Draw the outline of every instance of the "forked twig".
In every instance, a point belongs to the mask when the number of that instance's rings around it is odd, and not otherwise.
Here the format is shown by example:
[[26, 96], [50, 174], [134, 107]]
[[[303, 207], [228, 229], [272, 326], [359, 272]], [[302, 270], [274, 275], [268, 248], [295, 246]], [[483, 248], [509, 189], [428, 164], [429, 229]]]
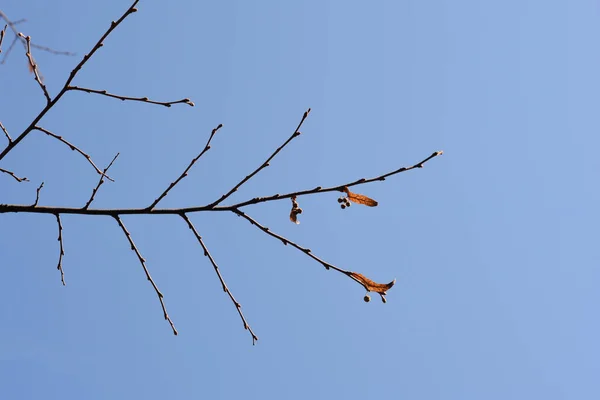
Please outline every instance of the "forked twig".
[[154, 101], [149, 99], [148, 97], [134, 97], [122, 96], [114, 94], [109, 93], [105, 90], [98, 90], [73, 86], [69, 86], [66, 90], [81, 91], [92, 94], [97, 94], [109, 97], [118, 99], [124, 101], [135, 101], [165, 106], [166, 107], [171, 107], [171, 105], [182, 103], [187, 104], [193, 107], [194, 103], [189, 99], [187, 98], [175, 101], [167, 102]]
[[291, 136], [278, 148], [273, 152], [269, 158], [264, 162], [255, 170], [250, 174], [243, 179], [228, 192], [222, 196], [217, 200], [209, 205], [211, 208], [216, 206], [226, 199], [235, 192], [245, 183], [248, 181], [260, 171], [268, 166], [270, 161], [286, 146], [296, 137], [300, 135], [300, 131], [299, 130], [311, 111], [310, 107], [307, 111], [305, 111], [301, 120]]
[[0, 172], [7, 174], [11, 176], [18, 182], [28, 181], [30, 180], [26, 177], [21, 178], [16, 175], [11, 171], [1, 168], [0, 167]]
[[148, 209], [152, 210], [168, 193], [171, 189], [177, 185], [184, 177], [186, 177], [188, 172], [191, 168], [202, 156], [205, 153], [210, 149], [210, 144], [214, 136], [217, 132], [224, 125], [219, 124], [216, 128], [212, 130], [211, 134], [203, 150], [199, 154], [199, 155], [192, 160], [188, 166], [180, 176], [173, 182], [169, 186], [148, 208]]
[[208, 250], [201, 237], [188, 217], [185, 213], [180, 214], [180, 215], [188, 225], [189, 229], [191, 229], [196, 238], [200, 244], [204, 252], [204, 256], [208, 257], [216, 273], [224, 291], [228, 294], [229, 297], [235, 306], [240, 317], [243, 323], [244, 329], [248, 330], [252, 337], [253, 346], [258, 339], [258, 338], [255, 334], [246, 320], [244, 315], [241, 309], [241, 305], [235, 298], [226, 284], [220, 272], [219, 268], [214, 259]]
[[108, 170], [112, 165], [119, 155], [121, 153], [117, 153], [110, 163], [109, 164], [104, 170], [102, 173], [98, 183], [96, 187], [94, 188], [90, 198], [83, 208], [84, 209], [88, 209], [94, 199], [96, 194], [100, 187], [104, 182], [104, 177], [108, 178], [106, 174]]
[[114, 182], [114, 180], [108, 176], [103, 173], [95, 164], [92, 160], [90, 156], [79, 148], [66, 140], [61, 136], [55, 134], [44, 128], [37, 126], [36, 125], [33, 129], [43, 132], [47, 135], [52, 137], [67, 145], [72, 151], [76, 151], [84, 157], [96, 171], [100, 175], [105, 177], [109, 180]]
[[135, 252], [142, 267], [145, 273], [147, 279], [151, 284], [154, 289], [159, 300], [161, 305], [165, 320], [168, 320], [174, 334], [175, 335], [179, 334], [178, 333], [172, 321], [167, 312], [163, 297], [163, 295], [158, 288], [156, 284], [150, 274], [146, 266], [146, 262], [139, 251], [137, 247], [133, 241], [131, 236], [129, 232], [126, 228], [121, 219], [119, 215], [115, 215], [114, 217], [123, 231], [127, 238], [131, 246], [131, 249]]
[[28, 59], [31, 69], [34, 74], [35, 79], [43, 91], [45, 97], [48, 103], [51, 103], [51, 98], [43, 81], [39, 74], [38, 67], [31, 53], [31, 36], [26, 36], [19, 32], [19, 37], [26, 39], [26, 55]]

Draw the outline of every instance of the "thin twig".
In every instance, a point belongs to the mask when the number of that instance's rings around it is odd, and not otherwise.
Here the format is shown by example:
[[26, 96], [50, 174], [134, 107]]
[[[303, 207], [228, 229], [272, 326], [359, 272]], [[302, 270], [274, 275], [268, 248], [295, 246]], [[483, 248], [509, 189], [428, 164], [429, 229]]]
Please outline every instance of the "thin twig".
[[104, 182], [104, 178], [108, 176], [106, 174], [108, 170], [112, 165], [119, 155], [121, 153], [117, 153], [116, 155], [102, 173], [98, 183], [96, 187], [93, 190], [92, 194], [90, 198], [83, 208], [84, 209], [88, 209], [94, 199], [96, 194], [100, 187]]
[[0, 167], [0, 172], [5, 173], [13, 177], [18, 182], [28, 181], [30, 180], [26, 177], [21, 178], [17, 176], [11, 171], [1, 168]]
[[252, 337], [253, 346], [258, 339], [258, 338], [253, 331], [247, 321], [241, 309], [241, 305], [235, 298], [226, 284], [220, 272], [219, 268], [214, 259], [208, 250], [201, 237], [190, 220], [185, 213], [180, 214], [180, 215], [188, 225], [189, 229], [191, 229], [202, 248], [206, 257], [208, 257], [219, 279], [223, 289], [228, 295], [231, 300], [235, 306], [240, 317], [243, 323], [244, 329], [248, 330]]
[[68, 146], [72, 151], [76, 151], [82, 155], [93, 167], [96, 171], [99, 174], [114, 182], [114, 180], [108, 176], [104, 175], [102, 171], [97, 167], [88, 154], [84, 152], [76, 146], [66, 140], [60, 136], [55, 134], [44, 128], [37, 126], [36, 125], [33, 129], [40, 131], [60, 141]]
[[31, 36], [25, 36], [20, 32], [18, 37], [25, 38], [26, 42], [26, 55], [29, 61], [30, 67], [34, 74], [35, 79], [43, 91], [44, 95], [46, 98], [48, 105], [51, 101], [51, 98], [44, 83], [41, 77], [39, 72], [38, 67], [31, 53]]
[[187, 98], [175, 101], [168, 102], [164, 102], [154, 101], [146, 97], [134, 97], [122, 96], [114, 94], [109, 93], [105, 90], [98, 90], [73, 86], [69, 86], [66, 90], [81, 91], [88, 93], [97, 94], [113, 98], [119, 99], [123, 101], [137, 101], [152, 104], [161, 105], [167, 107], [171, 107], [171, 105], [176, 104], [182, 103], [187, 104], [193, 107], [194, 103], [189, 99]]
[[235, 192], [245, 183], [263, 169], [269, 166], [269, 162], [286, 146], [296, 137], [300, 135], [300, 131], [299, 130], [311, 111], [310, 107], [307, 111], [305, 111], [301, 120], [291, 136], [278, 148], [273, 152], [269, 158], [264, 162], [255, 170], [250, 174], [243, 179], [228, 192], [220, 198], [214, 202], [210, 204], [210, 207], [213, 207], [219, 204], [226, 199]]
[[12, 138], [10, 136], [8, 132], [2, 123], [0, 121], [0, 127], [2, 131], [3, 131], [5, 135], [8, 140], [9, 144], [12, 142]]
[[67, 91], [71, 83], [75, 77], [88, 60], [95, 54], [95, 52], [103, 46], [103, 42], [112, 31], [129, 15], [137, 11], [135, 7], [140, 0], [135, 0], [133, 3], [117, 21], [112, 21], [110, 26], [95, 45], [89, 53], [85, 55], [79, 63], [71, 72], [63, 87], [53, 100], [47, 104], [37, 116], [33, 120], [27, 128], [7, 146], [0, 153], [0, 161], [27, 136], [44, 116], [62, 97]]
[[173, 332], [176, 336], [178, 333], [172, 321], [167, 312], [163, 297], [163, 295], [158, 288], [150, 274], [146, 266], [146, 262], [133, 241], [129, 232], [126, 228], [121, 219], [118, 215], [114, 216], [114, 217], [123, 231], [127, 238], [131, 246], [131, 248], [136, 254], [142, 266], [148, 280], [151, 284], [154, 289], [161, 304], [165, 320], [168, 320]]
[[185, 177], [186, 177], [188, 172], [195, 163], [200, 159], [202, 155], [210, 149], [210, 144], [212, 139], [216, 133], [223, 125], [219, 124], [216, 128], [212, 130], [211, 134], [203, 150], [199, 154], [199, 155], [192, 160], [188, 166], [180, 176], [173, 182], [169, 186], [148, 208], [152, 209], [167, 195], [170, 190], [174, 187]]
[[61, 281], [64, 287], [65, 285], [64, 274], [62, 266], [62, 259], [64, 255], [63, 239], [62, 235], [62, 231], [63, 229], [59, 213], [55, 214], [57, 220], [58, 226], [58, 238], [60, 249], [59, 258], [57, 268], [60, 272], [61, 276]]
[[178, 208], [150, 209], [148, 207], [142, 208], [95, 209], [90, 209], [84, 210], [80, 208], [64, 207], [37, 207], [33, 209], [29, 206], [19, 205], [0, 204], [0, 213], [13, 212], [18, 212], [39, 213], [43, 214], [59, 212], [63, 214], [96, 215], [114, 216], [119, 215], [178, 215], [184, 213], [188, 213], [212, 211], [232, 211], [238, 208], [249, 205], [290, 198], [294, 196], [298, 196], [315, 194], [334, 191], [343, 191], [343, 187], [349, 187], [377, 181], [383, 181], [386, 177], [413, 169], [422, 167], [424, 163], [433, 158], [442, 154], [442, 151], [438, 151], [420, 162], [408, 168], [404, 167], [371, 179], [361, 179], [351, 182], [327, 188], [317, 187], [313, 189], [284, 194], [282, 195], [277, 194], [269, 197], [259, 197], [244, 201], [233, 205], [216, 207], [211, 204], [202, 206], [198, 206]]
[[20, 38], [17, 36], [15, 36], [13, 40], [9, 46], [7, 50], [4, 54], [2, 59], [0, 62], [0, 64], [4, 64], [7, 58], [11, 52], [15, 45], [17, 41], [18, 42]]
[[4, 39], [5, 33], [8, 26], [9, 25], [5, 25], [2, 31], [0, 31], [0, 53], [2, 53], [2, 48], [1, 50], [2, 43]]
[[36, 197], [35, 201], [32, 206], [32, 207], [36, 207], [38, 204], [39, 200], [40, 192], [44, 185], [44, 183], [43, 181], [37, 189], [36, 192]]
[[76, 53], [65, 51], [56, 50], [46, 46], [43, 46], [33, 43], [32, 42], [31, 46], [40, 50], [56, 55], [74, 56], [77, 54]]
[[433, 153], [423, 160], [409, 167], [402, 167], [393, 171], [369, 179], [363, 178], [344, 184], [323, 188], [319, 186], [311, 189], [281, 194], [277, 194], [265, 197], [258, 197], [238, 203], [228, 206], [229, 209], [233, 209], [243, 207], [249, 205], [284, 199], [301, 196], [336, 191], [344, 192], [344, 187], [350, 187], [378, 181], [382, 181], [391, 176], [418, 168], [423, 168], [424, 164], [434, 158], [443, 154], [443, 151], [438, 151]]

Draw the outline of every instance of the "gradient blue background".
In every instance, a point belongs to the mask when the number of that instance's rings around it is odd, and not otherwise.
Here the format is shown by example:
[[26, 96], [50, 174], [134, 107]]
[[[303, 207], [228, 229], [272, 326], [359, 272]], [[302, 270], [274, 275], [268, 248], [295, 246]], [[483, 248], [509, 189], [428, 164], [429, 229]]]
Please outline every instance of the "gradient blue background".
[[[598, 203], [600, 66], [600, 4], [596, 1], [301, 1], [241, 1], [187, 2], [143, 2], [77, 76], [76, 85], [164, 101], [190, 97], [197, 105], [166, 108], [70, 92], [40, 124], [87, 150], [98, 164], [104, 167], [118, 151], [122, 154], [111, 171], [117, 182], [102, 186], [95, 207], [148, 206], [203, 147], [211, 128], [224, 123], [211, 149], [161, 205], [170, 207], [203, 204], [216, 199], [261, 162], [291, 134], [306, 107], [314, 109], [296, 141], [230, 200], [348, 182], [413, 164], [439, 149], [446, 153], [420, 169], [359, 189], [380, 202], [380, 207], [340, 210], [334, 193], [302, 198], [301, 226], [287, 221], [289, 200], [249, 207], [245, 211], [274, 230], [311, 249], [326, 261], [382, 281], [398, 279], [384, 306], [377, 298], [366, 305], [360, 286], [268, 236], [235, 215], [204, 213], [192, 217], [261, 341], [254, 347], [200, 247], [183, 222], [177, 217], [124, 217], [160, 289], [180, 335], [174, 338], [138, 262], [114, 220], [104, 217], [63, 216], [66, 287], [60, 285], [56, 220], [52, 216], [0, 214], [0, 399], [260, 398], [265, 399], [600, 399]], [[34, 52], [51, 93], [55, 94], [79, 59], [132, 2], [121, 0], [100, 2], [11, 0], [0, 5], [12, 19], [28, 18], [19, 28], [39, 43], [79, 53], [75, 58]], [[0, 175], [0, 203], [33, 203], [36, 185], [44, 181], [40, 205], [82, 206], [98, 179], [85, 160], [56, 141], [34, 131], [0, 165], [32, 179], [22, 184]], [[29, 73], [21, 46], [0, 69], [0, 120], [16, 137], [45, 104], [39, 88]]]

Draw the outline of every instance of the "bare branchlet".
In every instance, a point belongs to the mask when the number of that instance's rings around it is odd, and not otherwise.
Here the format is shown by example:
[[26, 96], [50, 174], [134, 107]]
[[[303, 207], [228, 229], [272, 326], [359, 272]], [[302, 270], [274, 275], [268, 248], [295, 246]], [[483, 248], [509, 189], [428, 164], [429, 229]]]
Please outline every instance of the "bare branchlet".
[[182, 213], [180, 215], [188, 225], [189, 229], [192, 231], [202, 248], [205, 256], [209, 259], [215, 271], [222, 286], [224, 292], [228, 294], [229, 297], [235, 306], [240, 317], [243, 323], [244, 329], [249, 331], [252, 337], [253, 345], [255, 344], [258, 338], [253, 331], [247, 321], [241, 309], [241, 304], [237, 301], [228, 287], [225, 282], [222, 276], [219, 268], [203, 241], [201, 237], [192, 223], [186, 214]]
[[62, 265], [62, 261], [64, 254], [63, 238], [62, 235], [63, 227], [61, 222], [60, 215], [59, 213], [56, 213], [55, 216], [57, 220], [58, 228], [58, 237], [57, 239], [59, 243], [59, 257], [58, 261], [57, 268], [60, 272], [62, 285], [65, 286], [64, 273]]
[[[133, 208], [90, 208], [99, 189], [106, 179], [111, 180], [107, 173], [119, 155], [118, 153], [103, 171], [98, 168], [89, 155], [68, 141], [38, 125], [41, 120], [68, 91], [80, 91], [118, 99], [124, 101], [133, 101], [168, 107], [175, 104], [186, 104], [193, 106], [193, 102], [186, 98], [181, 100], [166, 102], [151, 100], [146, 97], [130, 97], [113, 94], [103, 90], [97, 90], [72, 85], [71, 83], [82, 68], [103, 45], [107, 37], [131, 14], [137, 11], [135, 7], [139, 0], [135, 0], [117, 21], [113, 21], [110, 26], [93, 47], [74, 68], [58, 94], [51, 99], [37, 71], [37, 66], [32, 56], [30, 38], [22, 35], [26, 44], [28, 60], [47, 101], [46, 105], [20, 135], [12, 139], [2, 124], [0, 125], [9, 143], [0, 153], [0, 161], [22, 141], [32, 130], [38, 130], [58, 140], [82, 155], [100, 176], [99, 180], [89, 199], [83, 207], [39, 206], [39, 198], [43, 183], [37, 189], [35, 202], [31, 205], [0, 204], [0, 214], [12, 212], [23, 213], [54, 214], [57, 220], [59, 233], [58, 238], [60, 249], [58, 267], [61, 273], [61, 282], [65, 285], [62, 264], [64, 253], [62, 231], [61, 214], [109, 216], [115, 219], [137, 257], [160, 302], [164, 317], [169, 323], [174, 334], [178, 333], [166, 309], [163, 295], [150, 274], [144, 259], [123, 222], [122, 215], [173, 215], [183, 219], [196, 238], [218, 277], [223, 289], [236, 308], [244, 327], [250, 333], [254, 345], [258, 338], [248, 323], [241, 309], [241, 304], [236, 300], [224, 279], [217, 263], [187, 214], [202, 212], [231, 212], [245, 219], [266, 234], [298, 250], [322, 265], [325, 269], [337, 271], [358, 283], [368, 292], [377, 292], [384, 303], [386, 292], [394, 285], [395, 280], [388, 283], [377, 283], [359, 273], [338, 267], [316, 256], [311, 250], [269, 229], [243, 211], [243, 207], [291, 198], [292, 206], [289, 217], [292, 222], [299, 223], [297, 216], [302, 212], [297, 199], [302, 196], [317, 195], [329, 192], [343, 192], [347, 197], [340, 197], [338, 201], [344, 209], [352, 203], [373, 207], [377, 206], [378, 202], [365, 195], [352, 192], [350, 187], [383, 181], [394, 175], [423, 167], [425, 163], [442, 154], [440, 150], [411, 166], [398, 168], [371, 178], [361, 178], [350, 182], [328, 187], [319, 186], [309, 189], [261, 197], [250, 198], [234, 204], [222, 205], [228, 198], [262, 170], [269, 166], [271, 161], [300, 134], [300, 129], [309, 115], [310, 108], [305, 112], [290, 137], [254, 170], [233, 186], [230, 190], [214, 201], [205, 205], [177, 208], [157, 208], [157, 206], [182, 179], [186, 177], [193, 166], [211, 147], [211, 143], [222, 124], [213, 129], [203, 149], [189, 164], [180, 176], [174, 181], [147, 207]], [[10, 175], [20, 183], [28, 178], [20, 178], [10, 171], [0, 168], [0, 172]], [[363, 299], [370, 301], [368, 293]]]
[[42, 90], [47, 101], [49, 103], [51, 102], [51, 98], [44, 83], [40, 73], [39, 72], [37, 64], [34, 59], [31, 53], [31, 36], [25, 36], [21, 33], [19, 33], [19, 37], [25, 38], [26, 42], [26, 55], [28, 59], [29, 63], [30, 69], [33, 73], [36, 81], [39, 85]]
[[189, 171], [192, 167], [210, 148], [210, 144], [213, 138], [219, 129], [224, 125], [220, 124], [214, 129], [213, 129], [205, 146], [198, 156], [193, 159], [188, 166], [178, 178], [170, 184], [168, 188], [158, 197], [155, 200], [148, 208], [150, 210], [154, 209], [157, 204], [168, 194], [170, 190], [174, 188], [182, 179], [186, 177]]
[[3, 168], [0, 168], [0, 172], [7, 174], [14, 178], [17, 182], [23, 182], [28, 181], [30, 180], [26, 177], [19, 177], [14, 173], [11, 171], [7, 170]]
[[101, 174], [99, 181], [97, 185], [93, 190], [90, 198], [86, 204], [84, 205], [83, 209], [88, 209], [91, 204], [93, 201], [100, 187], [104, 182], [104, 178], [105, 178], [109, 179], [107, 175], [106, 174], [114, 162], [118, 157], [120, 153], [117, 153], [110, 163], [109, 164], [103, 171]]
[[33, 129], [40, 131], [51, 137], [55, 138], [69, 147], [73, 151], [75, 151], [82, 155], [101, 177], [104, 177], [109, 180], [114, 182], [114, 180], [108, 176], [105, 175], [95, 164], [89, 155], [76, 146], [66, 140], [61, 136], [57, 135], [46, 129], [38, 126], [35, 126]]
[[156, 293], [161, 305], [164, 317], [169, 323], [172, 329], [174, 335], [177, 335], [178, 333], [172, 321], [167, 312], [166, 307], [164, 300], [163, 295], [152, 278], [146, 265], [146, 260], [142, 256], [140, 252], [134, 242], [128, 230], [127, 230], [120, 217], [118, 215], [114, 217], [119, 225], [126, 236], [131, 248], [136, 254], [141, 265], [143, 269], [147, 279], [151, 284]]
[[41, 189], [43, 188], [44, 184], [44, 182], [43, 181], [37, 189], [36, 192], [36, 198], [34, 203], [33, 203], [32, 207], [36, 207], [38, 204], [40, 196]]
[[0, 55], [2, 52], [2, 45], [8, 25], [6, 24], [0, 33]]

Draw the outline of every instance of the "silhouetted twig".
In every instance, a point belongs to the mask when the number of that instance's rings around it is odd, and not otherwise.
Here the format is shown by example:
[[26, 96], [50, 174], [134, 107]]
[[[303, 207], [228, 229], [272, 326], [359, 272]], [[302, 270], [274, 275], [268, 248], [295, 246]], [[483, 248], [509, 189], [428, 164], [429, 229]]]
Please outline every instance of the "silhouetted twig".
[[44, 185], [44, 183], [43, 181], [37, 189], [36, 192], [36, 197], [35, 201], [32, 206], [32, 207], [36, 207], [38, 205], [40, 194], [40, 192]]
[[244, 316], [241, 309], [241, 305], [235, 298], [226, 284], [220, 272], [220, 270], [214, 259], [208, 250], [201, 237], [190, 220], [186, 214], [182, 213], [180, 215], [188, 225], [189, 229], [191, 229], [196, 238], [200, 244], [204, 252], [204, 256], [208, 257], [216, 273], [224, 291], [226, 292], [231, 300], [235, 306], [240, 317], [243, 323], [244, 329], [248, 330], [252, 337], [253, 346], [258, 339], [258, 338], [253, 331]]
[[108, 178], [106, 174], [108, 170], [112, 165], [119, 155], [119, 153], [118, 152], [109, 164], [104, 170], [101, 175], [101, 176], [97, 185], [93, 190], [92, 194], [90, 198], [83, 208], [84, 209], [88, 209], [94, 199], [96, 194], [100, 187], [104, 182], [104, 177]]
[[76, 146], [66, 140], [61, 136], [55, 134], [44, 128], [37, 126], [36, 125], [33, 129], [40, 131], [60, 141], [68, 146], [72, 151], [76, 151], [82, 155], [92, 166], [96, 171], [96, 172], [102, 176], [104, 176], [109, 180], [114, 182], [114, 180], [108, 176], [104, 175], [102, 171], [97, 167], [88, 154], [84, 152]]
[[65, 286], [64, 273], [62, 265], [62, 259], [64, 255], [63, 239], [62, 235], [62, 231], [63, 229], [59, 213], [55, 214], [57, 220], [58, 228], [58, 238], [60, 250], [58, 263], [57, 268], [60, 272], [61, 276], [61, 281], [63, 285], [64, 286]]
[[170, 190], [174, 187], [185, 177], [186, 177], [188, 172], [195, 163], [200, 159], [202, 155], [210, 149], [210, 144], [213, 138], [216, 133], [223, 125], [219, 124], [216, 128], [212, 130], [211, 134], [203, 150], [199, 154], [199, 155], [192, 160], [188, 166], [180, 176], [173, 182], [169, 186], [147, 209], [152, 209], [167, 195]]
[[291, 136], [278, 148], [273, 152], [269, 158], [264, 162], [255, 170], [250, 174], [243, 179], [228, 192], [220, 198], [214, 202], [210, 204], [210, 207], [213, 207], [219, 204], [226, 199], [235, 192], [245, 183], [263, 169], [269, 166], [269, 162], [286, 146], [290, 143], [293, 139], [301, 134], [299, 130], [311, 111], [310, 107], [303, 115], [301, 120]]
[[8, 132], [2, 123], [0, 121], [0, 128], [4, 133], [9, 143], [13, 142], [12, 141], [12, 138], [10, 136]]
[[131, 249], [135, 252], [142, 267], [145, 273], [147, 279], [151, 284], [155, 291], [159, 300], [163, 311], [164, 317], [169, 323], [175, 336], [178, 333], [172, 321], [167, 312], [163, 297], [163, 295], [158, 288], [150, 274], [146, 266], [146, 262], [139, 251], [132, 239], [130, 234], [123, 223], [120, 217], [118, 215], [114, 216], [114, 217], [123, 231], [127, 238], [131, 246]]
[[79, 87], [75, 86], [69, 86], [66, 90], [81, 91], [93, 94], [97, 94], [113, 98], [119, 99], [123, 101], [135, 101], [165, 106], [166, 107], [171, 107], [171, 105], [176, 104], [183, 103], [194, 107], [194, 104], [191, 100], [187, 98], [175, 101], [167, 102], [153, 101], [146, 97], [130, 97], [117, 95], [109, 93], [105, 90], [97, 90], [86, 88]]
[[26, 42], [26, 55], [28, 59], [30, 67], [34, 75], [36, 81], [39, 85], [41, 89], [42, 89], [48, 103], [51, 103], [51, 98], [43, 81], [38, 70], [38, 67], [31, 53], [31, 40], [30, 36], [25, 36], [21, 33], [19, 33], [19, 37], [25, 38]]
[[1, 48], [4, 38], [6, 30], [8, 26], [9, 25], [5, 25], [2, 31], [0, 31], [0, 55], [2, 52], [2, 48]]
[[28, 178], [25, 177], [21, 178], [16, 175], [11, 171], [1, 168], [0, 167], [0, 172], [7, 174], [13, 177], [16, 181], [21, 182], [25, 181], [29, 181]]

